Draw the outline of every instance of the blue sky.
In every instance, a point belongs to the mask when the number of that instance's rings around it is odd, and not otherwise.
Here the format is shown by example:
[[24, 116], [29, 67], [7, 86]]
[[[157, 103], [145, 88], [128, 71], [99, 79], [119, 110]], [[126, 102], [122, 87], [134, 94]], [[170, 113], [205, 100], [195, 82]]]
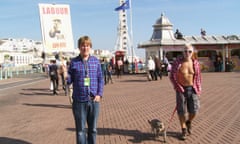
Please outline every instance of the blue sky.
[[[40, 20], [39, 17], [38, 3], [45, 3], [68, 4], [70, 5], [72, 23], [72, 27], [75, 46], [76, 48], [76, 42], [79, 37], [83, 35], [89, 35], [92, 39], [94, 49], [104, 49], [113, 50], [117, 37], [118, 13], [113, 9], [119, 6], [119, 0], [41, 0], [1, 0], [0, 5], [0, 38], [27, 38], [35, 40], [41, 40]], [[198, 1], [190, 0], [132, 0], [132, 4], [133, 42], [136, 54], [139, 55], [144, 55], [144, 50], [136, 48], [138, 43], [149, 40], [153, 31], [153, 26], [158, 18], [160, 17], [163, 12], [173, 25], [174, 31], [178, 29], [185, 35], [200, 35], [200, 28], [206, 29], [207, 35], [232, 35], [230, 34], [240, 35], [240, 0], [202, 0]]]

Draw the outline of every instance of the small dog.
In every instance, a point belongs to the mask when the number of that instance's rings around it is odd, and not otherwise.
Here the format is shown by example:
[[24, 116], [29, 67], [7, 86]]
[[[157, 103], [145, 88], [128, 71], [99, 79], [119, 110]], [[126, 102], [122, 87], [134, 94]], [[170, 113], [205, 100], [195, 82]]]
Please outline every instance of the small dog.
[[151, 119], [153, 120], [148, 120], [149, 125], [150, 123], [152, 133], [153, 133], [155, 137], [159, 137], [160, 133], [162, 133], [163, 134], [164, 142], [166, 142], [166, 132], [165, 128], [164, 123], [157, 119]]

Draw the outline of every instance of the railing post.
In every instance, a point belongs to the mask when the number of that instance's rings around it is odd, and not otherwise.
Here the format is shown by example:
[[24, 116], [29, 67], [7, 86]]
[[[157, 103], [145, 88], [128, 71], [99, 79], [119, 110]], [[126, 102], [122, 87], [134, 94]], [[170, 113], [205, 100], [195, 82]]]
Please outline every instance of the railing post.
[[6, 80], [8, 75], [7, 69], [5, 69], [4, 73], [6, 74], [4, 76]]
[[25, 65], [24, 68], [24, 74], [27, 74]]
[[19, 67], [16, 67], [16, 74], [18, 77], [19, 73]]
[[3, 75], [2, 71], [3, 71], [1, 67], [0, 69], [0, 80], [2, 80], [2, 73]]
[[13, 71], [11, 66], [9, 69], [9, 77], [12, 78], [13, 76]]

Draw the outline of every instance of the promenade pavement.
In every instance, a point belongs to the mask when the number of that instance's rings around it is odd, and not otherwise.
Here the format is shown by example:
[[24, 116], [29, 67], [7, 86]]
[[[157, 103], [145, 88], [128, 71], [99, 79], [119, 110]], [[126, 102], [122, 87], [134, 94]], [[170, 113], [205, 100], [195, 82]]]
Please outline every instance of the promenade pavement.
[[[184, 142], [178, 139], [181, 130], [179, 126], [179, 122], [176, 113], [173, 117], [172, 121], [169, 126], [169, 121], [175, 107], [175, 93], [170, 82], [168, 77], [163, 77], [163, 80], [153, 81], [147, 81], [145, 74], [129, 75], [125, 75], [118, 79], [114, 76], [114, 83], [106, 85], [104, 89], [104, 96], [101, 102], [101, 107], [98, 125], [98, 133], [97, 140], [98, 144], [154, 144], [163, 143], [163, 137], [154, 138], [147, 120], [156, 118], [162, 120], [168, 128], [167, 133], [167, 143], [172, 144], [240, 144], [240, 95], [239, 91], [240, 81], [240, 73], [231, 72], [229, 73], [202, 73], [203, 81], [203, 92], [200, 99], [201, 103], [201, 108], [198, 115], [193, 123], [193, 132]], [[0, 144], [75, 144], [75, 127], [70, 104], [68, 97], [64, 96], [64, 92], [61, 90], [59, 96], [53, 96], [49, 88], [50, 84], [49, 79], [46, 78], [39, 81], [24, 85], [0, 90]], [[29, 77], [0, 81], [0, 85], [20, 80], [31, 79]]]

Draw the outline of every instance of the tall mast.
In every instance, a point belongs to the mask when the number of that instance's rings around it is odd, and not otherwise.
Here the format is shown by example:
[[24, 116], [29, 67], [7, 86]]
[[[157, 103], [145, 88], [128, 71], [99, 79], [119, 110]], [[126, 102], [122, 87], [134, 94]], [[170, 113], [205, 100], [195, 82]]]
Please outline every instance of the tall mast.
[[[132, 41], [132, 29], [131, 32], [131, 38], [130, 38], [128, 30], [127, 12], [129, 10], [119, 10], [119, 21], [117, 29], [117, 40], [115, 46], [115, 51], [121, 51], [125, 52], [125, 58], [129, 59], [129, 56], [133, 56], [135, 55], [134, 53]], [[125, 0], [119, 0], [120, 7], [123, 3], [125, 3]], [[132, 21], [130, 21], [131, 25], [131, 29], [132, 27]], [[131, 1], [130, 3], [130, 11], [131, 9]], [[130, 14], [130, 18], [132, 17]], [[132, 61], [132, 59], [129, 60]]]

